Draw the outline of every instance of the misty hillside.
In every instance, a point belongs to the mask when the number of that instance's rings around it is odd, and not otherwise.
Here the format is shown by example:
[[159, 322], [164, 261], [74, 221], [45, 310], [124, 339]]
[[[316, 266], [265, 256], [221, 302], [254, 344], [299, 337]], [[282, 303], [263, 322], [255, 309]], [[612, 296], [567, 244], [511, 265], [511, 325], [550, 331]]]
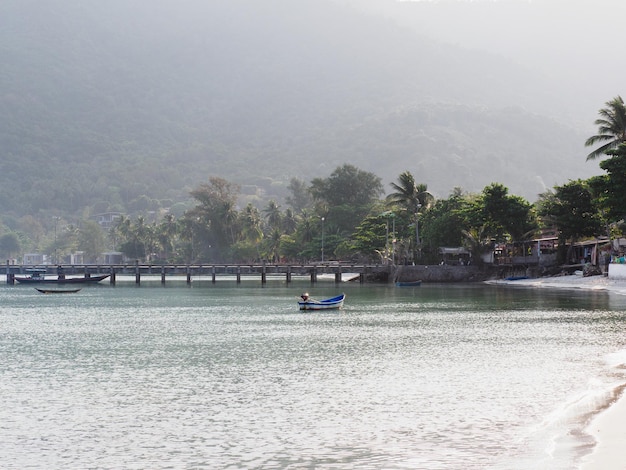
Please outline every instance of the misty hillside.
[[584, 134], [557, 121], [561, 104], [530, 72], [496, 57], [438, 43], [385, 19], [370, 16], [329, 1], [249, 0], [184, 1], [160, 0], [98, 2], [94, 0], [6, 0], [0, 4], [0, 120], [0, 198], [0, 214], [23, 215], [48, 209], [72, 213], [108, 209], [124, 210], [141, 195], [173, 202], [186, 198], [189, 190], [210, 176], [220, 176], [273, 197], [281, 196], [291, 176], [307, 179], [327, 175], [337, 166], [348, 162], [382, 177], [385, 187], [407, 169], [439, 196], [447, 196], [454, 186], [477, 192], [494, 180], [531, 200], [547, 187], [597, 171], [597, 165], [585, 164]]

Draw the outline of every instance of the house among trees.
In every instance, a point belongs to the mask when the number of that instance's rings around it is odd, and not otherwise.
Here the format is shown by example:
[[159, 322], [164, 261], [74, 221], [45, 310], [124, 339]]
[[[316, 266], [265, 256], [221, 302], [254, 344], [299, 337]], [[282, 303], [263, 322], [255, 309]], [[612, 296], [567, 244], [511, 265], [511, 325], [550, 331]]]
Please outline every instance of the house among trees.
[[69, 255], [69, 264], [74, 265], [84, 264], [84, 251], [78, 251]]
[[123, 214], [120, 212], [106, 212], [104, 213], [96, 214], [91, 217], [94, 220], [105, 230], [109, 230], [122, 218]]
[[558, 237], [547, 237], [532, 240], [502, 244], [497, 244], [494, 250], [492, 263], [500, 265], [531, 265], [550, 266], [557, 263]]
[[124, 254], [121, 252], [106, 252], [101, 254], [103, 264], [107, 265], [122, 264], [124, 261]]
[[602, 237], [589, 240], [572, 243], [568, 250], [568, 257], [567, 261], [572, 264], [583, 264], [590, 263], [594, 266], [602, 266], [607, 262], [604, 258], [610, 255], [611, 241], [606, 237]]
[[47, 261], [47, 256], [43, 254], [39, 253], [25, 253], [23, 256], [23, 264], [26, 265], [38, 265], [45, 264]]
[[440, 247], [439, 252], [441, 255], [441, 264], [448, 265], [471, 265], [471, 254], [466, 248], [462, 247]]

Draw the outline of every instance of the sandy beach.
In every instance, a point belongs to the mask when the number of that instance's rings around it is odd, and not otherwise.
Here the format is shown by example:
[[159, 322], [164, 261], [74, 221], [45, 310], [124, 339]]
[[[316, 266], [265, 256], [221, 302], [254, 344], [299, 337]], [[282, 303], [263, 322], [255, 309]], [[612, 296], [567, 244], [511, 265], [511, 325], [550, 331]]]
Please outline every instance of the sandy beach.
[[[580, 470], [626, 470], [626, 395], [623, 389], [616, 398], [615, 402], [592, 419], [586, 430], [596, 441], [596, 445], [591, 453], [583, 458]], [[518, 286], [522, 287], [541, 288], [577, 289], [592, 291], [605, 290], [626, 296], [626, 280], [613, 280], [603, 276], [594, 276], [586, 277], [575, 275], [562, 276], [528, 279], [522, 279], [510, 281], [505, 280], [487, 281], [488, 284]]]
[[593, 276], [585, 277], [577, 275], [565, 275], [559, 276], [538, 278], [520, 279], [511, 281], [505, 280], [501, 280], [485, 281], [489, 284], [503, 285], [522, 286], [540, 288], [580, 289], [585, 290], [604, 290], [626, 295], [626, 280], [612, 280], [607, 277], [601, 276]]

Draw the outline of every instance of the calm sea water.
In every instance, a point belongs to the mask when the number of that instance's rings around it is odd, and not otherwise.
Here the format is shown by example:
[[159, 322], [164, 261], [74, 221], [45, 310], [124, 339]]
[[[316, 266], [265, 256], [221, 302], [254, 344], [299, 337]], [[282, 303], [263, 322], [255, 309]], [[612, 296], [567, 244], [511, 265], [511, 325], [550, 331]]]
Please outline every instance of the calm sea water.
[[[78, 294], [44, 295], [27, 286], [0, 286], [0, 460], [2, 468], [253, 469], [573, 469], [593, 443], [582, 431], [591, 416], [610, 402], [617, 387], [626, 381], [622, 364], [626, 362], [626, 297], [600, 292], [554, 291], [479, 285], [424, 285], [418, 288], [324, 283], [270, 282], [263, 288], [258, 281], [230, 282], [158, 285], [108, 284], [86, 287]], [[303, 289], [318, 297], [347, 292], [346, 308], [338, 312], [298, 312], [296, 302]]]

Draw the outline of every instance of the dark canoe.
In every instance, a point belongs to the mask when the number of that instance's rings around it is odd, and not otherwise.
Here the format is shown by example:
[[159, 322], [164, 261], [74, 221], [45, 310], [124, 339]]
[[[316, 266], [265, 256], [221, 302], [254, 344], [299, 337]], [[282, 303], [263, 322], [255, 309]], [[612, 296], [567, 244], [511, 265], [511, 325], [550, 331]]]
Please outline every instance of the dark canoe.
[[320, 300], [309, 299], [298, 302], [300, 310], [323, 310], [340, 309], [343, 305], [345, 294], [342, 294], [328, 299]]
[[25, 284], [77, 284], [96, 283], [108, 278], [111, 274], [105, 274], [103, 275], [97, 275], [78, 277], [60, 277], [48, 278], [41, 276], [14, 276], [15, 281]]
[[394, 284], [398, 287], [413, 287], [420, 286], [422, 281], [420, 280], [416, 280], [414, 281], [399, 281]]
[[34, 288], [41, 293], [46, 294], [58, 294], [71, 293], [75, 293], [79, 292], [82, 288], [70, 289], [50, 289]]

